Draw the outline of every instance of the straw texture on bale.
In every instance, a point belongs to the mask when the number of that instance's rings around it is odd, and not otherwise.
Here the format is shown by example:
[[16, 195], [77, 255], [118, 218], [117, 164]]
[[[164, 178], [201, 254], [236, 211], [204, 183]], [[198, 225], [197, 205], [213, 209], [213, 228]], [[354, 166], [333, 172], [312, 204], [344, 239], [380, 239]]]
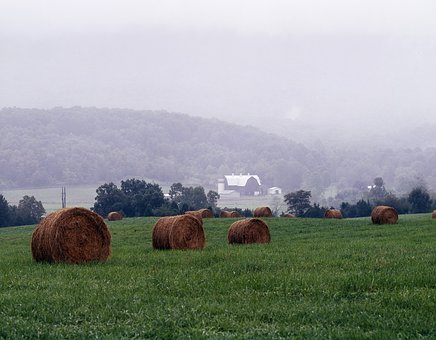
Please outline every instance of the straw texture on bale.
[[225, 218], [238, 218], [242, 217], [240, 213], [236, 211], [221, 211], [220, 216], [220, 217]]
[[240, 220], [233, 223], [230, 227], [228, 231], [228, 242], [231, 244], [240, 244], [263, 243], [269, 243], [271, 239], [270, 236], [269, 229], [266, 223], [259, 219], [255, 218], [249, 218], [251, 219]]
[[242, 217], [240, 213], [237, 211], [231, 211], [230, 214], [231, 216], [230, 217], [234, 218], [238, 218]]
[[272, 212], [270, 208], [268, 207], [259, 207], [255, 209], [253, 215], [255, 217], [272, 217]]
[[202, 214], [201, 212], [197, 210], [198, 211], [187, 211], [186, 210], [185, 215], [190, 215], [195, 217], [196, 218], [202, 223]]
[[201, 221], [189, 214], [182, 215], [167, 217], [160, 217], [154, 226], [152, 233], [152, 245], [154, 249], [203, 249], [205, 245], [205, 233]]
[[393, 208], [388, 206], [376, 206], [372, 211], [371, 215], [371, 219], [374, 224], [396, 224], [398, 220], [398, 215], [397, 211]]
[[201, 210], [197, 210], [201, 213], [202, 218], [213, 218], [213, 214], [211, 210], [207, 209], [199, 209]]
[[113, 221], [122, 220], [123, 219], [123, 215], [119, 212], [110, 212], [108, 215], [108, 219], [109, 221]]
[[65, 208], [50, 214], [43, 220], [39, 224], [32, 235], [31, 248], [33, 257], [36, 261], [79, 263], [95, 261], [104, 261], [111, 255], [111, 235], [102, 217], [99, 215], [85, 208]]
[[220, 217], [223, 218], [230, 218], [231, 216], [231, 212], [229, 211], [225, 211], [223, 209], [220, 213]]
[[282, 217], [287, 218], [295, 218], [295, 215], [290, 213], [282, 215]]
[[325, 218], [332, 219], [342, 219], [342, 214], [340, 210], [334, 209], [327, 209], [324, 215]]
[[432, 213], [432, 218], [436, 218], [436, 211], [435, 209]]

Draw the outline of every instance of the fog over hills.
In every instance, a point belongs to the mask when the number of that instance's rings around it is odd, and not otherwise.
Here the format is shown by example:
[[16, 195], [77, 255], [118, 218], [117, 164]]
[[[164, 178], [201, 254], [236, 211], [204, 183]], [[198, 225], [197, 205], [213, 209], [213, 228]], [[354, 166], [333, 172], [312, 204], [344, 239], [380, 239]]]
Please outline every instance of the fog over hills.
[[431, 188], [436, 188], [435, 158], [436, 94], [436, 6], [434, 1], [369, 0], [362, 2], [340, 0], [324, 1], [210, 0], [162, 1], [77, 0], [73, 2], [46, 0], [42, 3], [17, 0], [0, 4], [0, 107], [9, 108], [2, 110], [0, 124], [2, 149], [0, 186], [9, 187], [63, 183], [93, 183], [136, 175], [160, 181], [182, 180], [213, 187], [218, 175], [235, 172], [255, 172], [262, 176], [265, 185], [278, 185], [289, 191], [301, 188], [313, 191], [314, 197], [329, 197], [343, 191], [358, 193], [378, 175], [384, 178], [388, 188], [402, 194], [414, 185], [425, 183]]
[[[276, 135], [265, 133], [253, 127], [235, 125], [215, 119], [206, 119], [161, 111], [139, 111], [123, 109], [63, 108], [48, 110], [8, 108], [0, 110], [0, 169], [0, 189], [19, 187], [37, 187], [57, 185], [91, 184], [114, 181], [134, 177], [170, 184], [179, 181], [183, 183], [201, 185], [209, 189], [216, 189], [217, 179], [226, 174], [237, 173], [250, 173], [259, 175], [265, 187], [280, 186], [287, 192], [300, 189], [311, 190], [315, 199], [329, 202], [338, 195], [350, 200], [359, 199], [376, 176], [383, 176], [387, 189], [403, 195], [417, 185], [427, 185], [431, 189], [436, 187], [436, 148], [372, 147], [366, 145], [354, 146], [332, 147], [319, 140], [307, 146]], [[420, 136], [425, 141], [425, 133]]]
[[305, 143], [320, 139], [328, 145], [371, 144], [423, 146], [412, 138], [400, 138], [409, 130], [436, 123], [436, 105], [433, 97], [436, 92], [436, 45], [435, 2], [424, 0], [415, 3], [389, 0], [354, 2], [341, 0], [305, 2], [301, 1], [212, 1], [187, 0], [181, 5], [178, 1], [165, 0], [154, 2], [106, 0], [62, 2], [46, 0], [43, 5], [16, 0], [3, 2], [0, 13], [0, 107], [20, 107], [49, 109], [53, 107], [119, 107], [140, 110], [179, 112], [207, 118], [214, 118], [241, 125], [249, 125]]

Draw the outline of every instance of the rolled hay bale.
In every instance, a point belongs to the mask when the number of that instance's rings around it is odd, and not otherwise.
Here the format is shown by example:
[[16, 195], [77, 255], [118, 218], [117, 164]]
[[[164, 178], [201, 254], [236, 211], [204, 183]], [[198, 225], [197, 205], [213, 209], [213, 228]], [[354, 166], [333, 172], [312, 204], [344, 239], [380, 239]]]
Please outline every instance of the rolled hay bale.
[[376, 206], [372, 211], [371, 215], [371, 219], [374, 224], [396, 224], [398, 220], [398, 215], [397, 211], [393, 208], [388, 206]]
[[114, 221], [121, 220], [123, 219], [123, 215], [119, 212], [110, 212], [107, 217], [109, 221]]
[[255, 217], [272, 217], [272, 212], [270, 208], [268, 207], [259, 207], [255, 209], [253, 215]]
[[38, 262], [43, 261], [54, 262], [81, 263], [95, 261], [104, 261], [111, 255], [111, 235], [102, 217], [99, 215], [85, 208], [64, 208], [48, 215], [39, 224], [32, 234], [31, 247], [33, 258]]
[[223, 218], [230, 218], [231, 216], [231, 212], [229, 211], [225, 211], [223, 209], [220, 213], [220, 217]]
[[197, 210], [198, 211], [187, 211], [186, 210], [185, 215], [190, 215], [195, 217], [196, 218], [202, 223], [202, 214], [201, 212]]
[[222, 218], [238, 218], [242, 217], [240, 213], [236, 211], [221, 211], [220, 216]]
[[263, 243], [269, 243], [271, 239], [270, 236], [269, 229], [266, 223], [259, 219], [255, 218], [250, 218], [248, 219], [240, 220], [233, 223], [230, 227], [228, 231], [228, 242], [231, 244], [240, 244]]
[[208, 209], [201, 209], [197, 211], [200, 212], [202, 218], [213, 218], [213, 216], [214, 216], [212, 211]]
[[435, 209], [432, 213], [432, 217], [433, 219], [436, 218], [436, 211]]
[[166, 217], [160, 217], [154, 226], [152, 233], [152, 245], [154, 249], [203, 249], [205, 245], [205, 235], [202, 223], [199, 219], [189, 214]]
[[342, 214], [340, 210], [334, 209], [329, 209], [325, 211], [324, 218], [331, 219], [342, 219]]
[[237, 211], [231, 211], [230, 213], [230, 217], [233, 218], [239, 218], [243, 216]]
[[289, 214], [285, 214], [280, 217], [287, 218], [295, 218], [296, 216], [294, 214], [288, 213]]

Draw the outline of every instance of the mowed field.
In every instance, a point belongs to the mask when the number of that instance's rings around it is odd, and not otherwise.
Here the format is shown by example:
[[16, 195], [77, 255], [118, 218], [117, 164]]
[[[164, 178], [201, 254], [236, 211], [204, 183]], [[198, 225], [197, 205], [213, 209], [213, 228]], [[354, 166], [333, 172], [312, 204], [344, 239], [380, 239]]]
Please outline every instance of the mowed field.
[[207, 247], [200, 251], [158, 251], [151, 248], [151, 231], [156, 218], [135, 218], [109, 223], [113, 241], [111, 258], [105, 263], [78, 265], [36, 263], [31, 258], [30, 241], [34, 226], [0, 228], [0, 338], [31, 337], [56, 338], [86, 338], [95, 337], [118, 338], [287, 338], [291, 337], [342, 338], [436, 338], [436, 222], [427, 215], [401, 216], [398, 225], [373, 226], [368, 218], [344, 220], [266, 218], [273, 239], [269, 245], [249, 245], [231, 246], [227, 244], [227, 231], [233, 219], [206, 219], [204, 225], [207, 238]]

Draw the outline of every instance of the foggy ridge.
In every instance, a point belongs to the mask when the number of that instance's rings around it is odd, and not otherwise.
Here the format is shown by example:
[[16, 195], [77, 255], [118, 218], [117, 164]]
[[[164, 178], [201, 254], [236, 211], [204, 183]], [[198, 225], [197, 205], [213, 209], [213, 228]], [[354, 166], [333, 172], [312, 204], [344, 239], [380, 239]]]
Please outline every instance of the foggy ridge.
[[[377, 176], [383, 177], [387, 189], [399, 194], [406, 193], [416, 185], [427, 185], [431, 188], [436, 187], [436, 171], [432, 165], [436, 160], [436, 147], [421, 148], [387, 147], [382, 143], [376, 147], [371, 147], [364, 143], [339, 147], [324, 144], [320, 139], [307, 146], [283, 137], [263, 132], [250, 126], [242, 126], [228, 123], [215, 119], [207, 119], [160, 111], [139, 111], [123, 109], [105, 109], [72, 107], [47, 110], [7, 108], [0, 111], [0, 169], [0, 188], [34, 187], [64, 184], [91, 184], [118, 180], [131, 177], [143, 178], [153, 181], [172, 183], [178, 181], [189, 184], [198, 184], [215, 190], [217, 179], [226, 174], [237, 173], [250, 173], [259, 175], [264, 185], [281, 187], [285, 191], [301, 189], [311, 190], [315, 199], [325, 199], [338, 195], [349, 195], [351, 200]], [[420, 139], [426, 139], [426, 133], [420, 133]], [[430, 141], [433, 135], [427, 134]]]

